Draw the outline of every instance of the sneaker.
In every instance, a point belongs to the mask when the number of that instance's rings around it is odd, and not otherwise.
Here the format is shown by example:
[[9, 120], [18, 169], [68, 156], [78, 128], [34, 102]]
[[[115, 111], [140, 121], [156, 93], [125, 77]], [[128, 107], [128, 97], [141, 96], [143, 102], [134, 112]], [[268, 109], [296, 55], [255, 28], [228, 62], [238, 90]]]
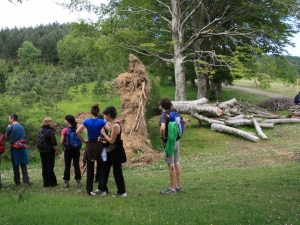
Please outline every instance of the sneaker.
[[117, 193], [112, 195], [112, 197], [117, 197], [118, 196], [123, 197], [127, 197], [126, 191], [125, 193], [121, 194]]
[[107, 192], [106, 194], [106, 191], [102, 191], [98, 189], [96, 190], [91, 192], [91, 195], [96, 196], [94, 195], [106, 196]]
[[183, 190], [181, 186], [177, 187], [179, 186], [175, 186], [176, 193], [177, 192], [182, 192]]
[[78, 188], [82, 187], [82, 183], [81, 182], [77, 182], [76, 188], [77, 187]]
[[169, 194], [176, 194], [176, 190], [175, 189], [171, 189], [169, 188], [167, 189], [160, 192], [160, 193], [164, 195]]
[[68, 182], [65, 182], [64, 184], [64, 188], [69, 188], [70, 186]]

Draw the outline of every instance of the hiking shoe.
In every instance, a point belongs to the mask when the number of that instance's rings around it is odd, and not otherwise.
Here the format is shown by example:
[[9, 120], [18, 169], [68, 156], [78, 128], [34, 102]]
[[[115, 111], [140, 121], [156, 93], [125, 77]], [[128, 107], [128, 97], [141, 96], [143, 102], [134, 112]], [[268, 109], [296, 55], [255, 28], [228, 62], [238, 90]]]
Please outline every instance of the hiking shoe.
[[127, 196], [126, 192], [122, 194], [116, 193], [111, 196], [113, 197], [117, 197], [118, 196], [123, 197], [127, 197]]
[[182, 192], [183, 190], [181, 186], [177, 187], [179, 186], [175, 186], [176, 193], [177, 192]]
[[78, 188], [82, 187], [82, 183], [81, 182], [77, 182], [76, 188], [77, 187]]
[[70, 186], [68, 182], [65, 182], [64, 184], [64, 188], [69, 188]]
[[98, 189], [96, 190], [91, 192], [91, 195], [96, 196], [94, 195], [106, 196], [107, 192], [106, 194], [106, 191], [102, 191]]
[[30, 181], [26, 182], [23, 183], [27, 185], [32, 185], [34, 183]]
[[160, 192], [160, 193], [164, 195], [171, 194], [176, 194], [176, 190], [175, 189], [171, 189], [169, 188], [167, 189]]

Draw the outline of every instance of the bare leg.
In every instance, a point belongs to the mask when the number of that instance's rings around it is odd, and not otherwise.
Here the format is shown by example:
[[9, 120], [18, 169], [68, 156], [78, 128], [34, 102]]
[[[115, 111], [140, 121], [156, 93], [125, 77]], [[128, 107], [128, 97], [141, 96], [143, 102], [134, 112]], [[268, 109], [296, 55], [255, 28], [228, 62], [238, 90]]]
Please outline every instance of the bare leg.
[[177, 179], [176, 186], [179, 187], [181, 186], [181, 169], [180, 164], [179, 162], [175, 162], [174, 166], [175, 164], [176, 179]]
[[175, 180], [176, 172], [174, 164], [168, 164], [170, 176], [170, 188], [173, 189], [175, 188]]

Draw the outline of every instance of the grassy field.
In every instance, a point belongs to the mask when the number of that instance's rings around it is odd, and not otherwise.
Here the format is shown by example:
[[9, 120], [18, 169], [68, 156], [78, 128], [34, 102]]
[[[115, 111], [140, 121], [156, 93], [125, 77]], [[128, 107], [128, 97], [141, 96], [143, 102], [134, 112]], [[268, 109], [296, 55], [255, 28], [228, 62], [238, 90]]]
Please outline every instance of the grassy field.
[[[298, 86], [298, 89], [297, 90], [296, 82], [295, 80], [295, 84], [285, 84], [279, 81], [276, 81], [270, 84], [270, 88], [263, 89], [263, 92], [264, 91], [277, 94], [281, 94], [287, 96], [293, 97], [300, 91]], [[254, 80], [235, 80], [234, 83], [235, 86], [238, 86], [250, 88], [260, 90], [262, 90], [262, 89], [255, 84]]]
[[[84, 187], [76, 189], [74, 180], [70, 180], [71, 188], [63, 189], [63, 166], [60, 155], [57, 159], [55, 171], [60, 185], [53, 188], [42, 188], [41, 167], [39, 163], [29, 165], [29, 174], [34, 184], [30, 186], [15, 186], [13, 182], [13, 173], [9, 162], [2, 163], [2, 175], [3, 187], [0, 191], [1, 207], [1, 224], [170, 224], [205, 224], [209, 225], [238, 224], [300, 224], [300, 163], [292, 158], [295, 152], [299, 150], [298, 145], [300, 126], [295, 124], [287, 125], [277, 125], [272, 129], [263, 130], [270, 139], [256, 143], [232, 135], [220, 133], [210, 130], [210, 125], [204, 124], [199, 127], [196, 120], [187, 115], [189, 124], [181, 141], [182, 184], [184, 191], [173, 195], [163, 196], [158, 193], [168, 186], [168, 176], [167, 167], [162, 158], [153, 164], [145, 166], [130, 166], [124, 165], [124, 174], [128, 198], [118, 198], [94, 196], [87, 196]], [[162, 144], [158, 136], [158, 116], [152, 118], [149, 122], [149, 135], [154, 148], [162, 152]], [[224, 101], [236, 96], [249, 101], [258, 102], [261, 97], [231, 90], [225, 90], [222, 98], [218, 101]], [[161, 92], [163, 96], [169, 96], [173, 98], [174, 89], [166, 86]], [[111, 173], [108, 186], [113, 193], [117, 190]], [[197, 89], [189, 89], [187, 95], [189, 100], [194, 99]], [[84, 111], [81, 103], [71, 112]], [[255, 133], [254, 128], [248, 127], [239, 128]], [[69, 102], [63, 102], [60, 106], [66, 110]], [[101, 105], [117, 104], [108, 100]], [[82, 181], [85, 185], [85, 176]], [[89, 109], [90, 105], [85, 106]]]

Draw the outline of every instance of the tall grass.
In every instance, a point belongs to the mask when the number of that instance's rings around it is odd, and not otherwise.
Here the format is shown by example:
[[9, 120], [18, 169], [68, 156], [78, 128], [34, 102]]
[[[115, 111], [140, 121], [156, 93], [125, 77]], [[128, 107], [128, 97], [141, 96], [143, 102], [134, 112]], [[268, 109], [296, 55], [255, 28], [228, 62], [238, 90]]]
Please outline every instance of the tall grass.
[[[13, 182], [13, 174], [9, 161], [2, 164], [2, 177], [3, 187], [0, 191], [1, 206], [0, 217], [1, 224], [169, 224], [231, 224], [299, 224], [300, 198], [299, 162], [292, 160], [293, 153], [298, 150], [298, 142], [300, 129], [299, 125], [278, 125], [273, 129], [263, 130], [270, 140], [254, 143], [239, 137], [210, 130], [210, 125], [203, 124], [199, 127], [196, 120], [189, 116], [185, 115], [189, 120], [189, 124], [181, 141], [182, 184], [184, 191], [176, 194], [163, 196], [159, 192], [167, 187], [169, 178], [166, 164], [161, 158], [155, 164], [140, 166], [130, 166], [125, 164], [123, 168], [128, 198], [113, 198], [109, 195], [104, 197], [96, 196], [87, 196], [84, 187], [76, 189], [74, 180], [70, 180], [71, 188], [63, 189], [63, 165], [60, 157], [57, 158], [55, 171], [60, 185], [53, 188], [42, 188], [41, 167], [39, 163], [29, 164], [29, 174], [34, 184], [30, 186], [15, 186]], [[149, 121], [149, 136], [155, 149], [162, 152], [162, 144], [158, 136], [158, 115]], [[116, 191], [116, 186], [111, 173], [108, 186], [112, 193]], [[172, 87], [164, 87], [160, 89], [163, 96], [170, 96]], [[225, 90], [230, 98], [237, 93], [232, 90]], [[254, 99], [247, 93], [240, 93], [244, 99]], [[66, 101], [59, 106], [65, 109], [69, 109]], [[255, 132], [254, 128], [246, 127], [246, 131]], [[78, 105], [78, 110], [82, 110], [83, 103]], [[117, 104], [108, 101], [107, 104]], [[85, 183], [85, 175], [82, 182]]]

